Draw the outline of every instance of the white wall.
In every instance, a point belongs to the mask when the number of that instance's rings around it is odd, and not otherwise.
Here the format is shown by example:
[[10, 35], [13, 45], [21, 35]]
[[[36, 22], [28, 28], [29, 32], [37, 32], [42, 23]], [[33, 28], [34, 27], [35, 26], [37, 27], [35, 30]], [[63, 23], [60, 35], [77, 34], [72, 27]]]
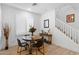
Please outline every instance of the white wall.
[[35, 33], [38, 33], [38, 29], [39, 27], [38, 28], [39, 24], [40, 15], [38, 14], [33, 14], [28, 12], [22, 11], [18, 11], [18, 13], [16, 15], [16, 29], [17, 33], [16, 31], [17, 35], [20, 34], [24, 34], [29, 33], [29, 30], [30, 26], [33, 26], [37, 29]]
[[68, 37], [65, 35], [63, 34], [65, 33], [63, 33], [59, 30], [56, 28], [54, 28], [54, 36], [53, 34], [54, 39], [54, 43], [57, 45], [65, 48], [76, 52], [79, 52], [79, 45], [73, 42], [73, 40], [72, 40]]
[[39, 32], [39, 25], [40, 15], [38, 14], [27, 13], [27, 18], [26, 16], [27, 20], [27, 34], [29, 31], [30, 25], [35, 27], [36, 28], [36, 32], [35, 30], [34, 34], [38, 34]]
[[35, 33], [33, 34], [39, 34], [40, 30], [40, 19], [41, 15], [37, 16], [39, 15], [33, 15], [34, 19], [34, 26], [36, 29]]
[[[39, 20], [40, 15], [31, 13], [29, 12], [27, 12], [23, 10], [13, 7], [9, 6], [5, 4], [0, 5], [2, 6], [1, 11], [2, 9], [1, 13], [2, 11], [2, 24], [5, 25], [3, 24], [8, 23], [10, 28], [10, 32], [9, 41], [9, 47], [11, 47], [17, 44], [17, 42], [16, 37], [17, 39], [16, 34], [22, 34], [27, 33], [27, 32], [29, 25], [26, 24], [30, 24], [31, 22], [31, 24], [36, 23], [34, 24], [36, 27], [37, 29], [38, 27], [36, 22], [32, 22], [38, 20]], [[2, 33], [2, 38], [3, 41], [2, 44], [3, 42], [2, 46], [3, 44], [2, 50], [5, 46], [5, 39], [3, 35], [3, 31]], [[30, 21], [29, 22], [29, 20], [30, 20]]]
[[[17, 10], [11, 7], [6, 5], [2, 5], [1, 8], [2, 6], [2, 12], [1, 10], [2, 14], [2, 26], [4, 26], [6, 22], [8, 24], [10, 29], [9, 40], [9, 47], [16, 45], [16, 30], [15, 28], [16, 24], [15, 22], [16, 18], [15, 17], [16, 11]], [[2, 37], [3, 43], [3, 49], [5, 46], [5, 39], [2, 33], [3, 39]]]
[[[50, 28], [50, 32], [52, 35], [52, 41], [54, 42], [53, 36], [53, 32], [55, 25], [55, 9], [51, 10], [43, 14], [42, 15], [40, 21], [40, 29], [39, 27], [41, 33], [41, 30], [44, 30], [45, 32], [49, 32], [48, 31]], [[47, 20], [45, 19], [49, 19], [49, 28], [44, 28], [44, 20]]]
[[[49, 30], [50, 27], [51, 34], [53, 31], [54, 26], [55, 28], [55, 10], [53, 10], [55, 9], [51, 10], [45, 13], [41, 16], [40, 23], [40, 30], [43, 30], [47, 32]], [[45, 28], [44, 27], [44, 20], [47, 20], [45, 19], [49, 19], [49, 24], [49, 28]]]
[[15, 19], [16, 23], [16, 34], [18, 35], [25, 34], [27, 31], [27, 21], [26, 16], [27, 14], [26, 13], [19, 10], [17, 14], [16, 12], [16, 21]]
[[[60, 11], [59, 13], [56, 12], [56, 14], [57, 14], [59, 15], [56, 15], [56, 18], [55, 18], [55, 12], [56, 10], [53, 10], [49, 11], [42, 15], [41, 19], [40, 20], [40, 30], [43, 30], [47, 32], [48, 28], [44, 28], [44, 21], [45, 19], [49, 19], [49, 27], [53, 36], [52, 39], [53, 37], [52, 41], [53, 39], [53, 43], [62, 47], [69, 49], [73, 51], [79, 52], [79, 46], [76, 44], [69, 38], [63, 34], [63, 33], [56, 29], [58, 28], [55, 28], [55, 19], [56, 19], [57, 17], [60, 21], [61, 20], [66, 23], [65, 21], [66, 19], [65, 15], [66, 17], [67, 14], [74, 13], [69, 10], [73, 9], [69, 7], [71, 6], [67, 6], [63, 8], [62, 7], [62, 12], [60, 8], [59, 12]], [[68, 24], [71, 25], [73, 24]], [[64, 11], [64, 9], [65, 9], [65, 10]]]
[[2, 34], [1, 29], [2, 29], [1, 26], [2, 17], [1, 16], [1, 3], [0, 5], [0, 50], [2, 47], [2, 39], [1, 35], [2, 37], [1, 32]]
[[[56, 18], [60, 19], [61, 20], [65, 23], [68, 24], [74, 28], [79, 29], [79, 25], [78, 27], [79, 23], [79, 11], [72, 7], [74, 6], [71, 5], [65, 5], [56, 9]], [[75, 14], [75, 22], [71, 23], [67, 23], [66, 20], [66, 16], [70, 14]]]
[[1, 15], [1, 4], [0, 7], [0, 38], [1, 36], [1, 18], [2, 20]]
[[[78, 15], [79, 17], [79, 12], [76, 10], [70, 5], [64, 5], [64, 6], [57, 9], [56, 10], [56, 19], [63, 21], [65, 24], [69, 24], [70, 27], [71, 25], [73, 29], [79, 29], [79, 19]], [[74, 51], [79, 52], [79, 48], [78, 44], [76, 44], [69, 38], [61, 32], [56, 29], [54, 31], [54, 35], [55, 41], [54, 39], [55, 44], [59, 45], [63, 47]], [[71, 23], [67, 23], [66, 20], [66, 15], [68, 15], [69, 14], [75, 14], [75, 22]], [[74, 32], [73, 31], [73, 33], [74, 33]]]
[[66, 23], [66, 15], [75, 13], [75, 9], [71, 7], [73, 6], [70, 5], [66, 5], [62, 6], [58, 8], [56, 8], [56, 17], [60, 19], [64, 22]]

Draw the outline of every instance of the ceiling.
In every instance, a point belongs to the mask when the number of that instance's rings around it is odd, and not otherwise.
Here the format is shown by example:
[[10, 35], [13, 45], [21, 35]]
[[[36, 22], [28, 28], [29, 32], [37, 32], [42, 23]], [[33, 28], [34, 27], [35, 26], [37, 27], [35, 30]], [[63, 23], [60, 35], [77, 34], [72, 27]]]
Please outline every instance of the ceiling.
[[33, 12], [38, 14], [42, 14], [48, 11], [58, 7], [62, 5], [61, 3], [37, 3], [37, 5], [33, 6], [31, 5], [34, 3], [6, 3], [9, 5], [19, 8], [23, 9], [27, 11]]
[[75, 9], [79, 9], [79, 5], [78, 7], [79, 4], [77, 3], [37, 3], [37, 5], [33, 6], [31, 5], [34, 3], [7, 3], [8, 5], [22, 9], [27, 11], [39, 14], [42, 14], [48, 11], [56, 8], [61, 7], [68, 5], [70, 5]]

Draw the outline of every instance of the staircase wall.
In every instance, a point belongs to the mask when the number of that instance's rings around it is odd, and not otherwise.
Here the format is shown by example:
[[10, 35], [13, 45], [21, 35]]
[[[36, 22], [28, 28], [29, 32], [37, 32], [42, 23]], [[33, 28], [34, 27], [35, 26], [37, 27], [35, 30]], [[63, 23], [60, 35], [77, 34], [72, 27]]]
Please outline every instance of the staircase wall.
[[65, 48], [76, 52], [79, 52], [79, 45], [73, 42], [70, 38], [65, 35], [63, 34], [65, 33], [63, 33], [55, 27], [54, 30], [53, 34], [54, 40], [54, 44], [56, 44], [57, 45]]

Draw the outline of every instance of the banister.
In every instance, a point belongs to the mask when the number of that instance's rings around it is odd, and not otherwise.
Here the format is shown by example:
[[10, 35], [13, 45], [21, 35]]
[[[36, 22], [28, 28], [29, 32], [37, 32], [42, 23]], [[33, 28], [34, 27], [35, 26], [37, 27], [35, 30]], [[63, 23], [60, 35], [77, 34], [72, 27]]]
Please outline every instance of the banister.
[[72, 42], [75, 42], [77, 45], [79, 42], [79, 30], [78, 30], [66, 23], [65, 23], [62, 21], [56, 18], [55, 23], [56, 28], [57, 28], [67, 36], [70, 38], [72, 38], [70, 39], [74, 41]]

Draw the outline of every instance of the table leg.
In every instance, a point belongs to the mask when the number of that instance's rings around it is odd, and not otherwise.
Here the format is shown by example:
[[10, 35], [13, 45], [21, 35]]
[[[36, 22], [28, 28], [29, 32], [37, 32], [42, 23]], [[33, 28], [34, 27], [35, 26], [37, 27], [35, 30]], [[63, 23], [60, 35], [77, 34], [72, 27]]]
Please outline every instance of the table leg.
[[30, 41], [30, 43], [29, 54], [32, 54], [32, 46]]

